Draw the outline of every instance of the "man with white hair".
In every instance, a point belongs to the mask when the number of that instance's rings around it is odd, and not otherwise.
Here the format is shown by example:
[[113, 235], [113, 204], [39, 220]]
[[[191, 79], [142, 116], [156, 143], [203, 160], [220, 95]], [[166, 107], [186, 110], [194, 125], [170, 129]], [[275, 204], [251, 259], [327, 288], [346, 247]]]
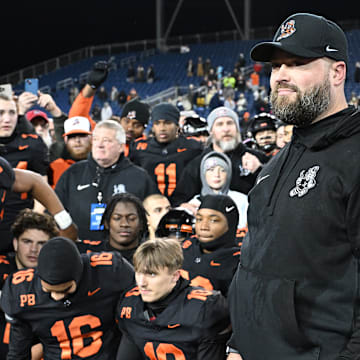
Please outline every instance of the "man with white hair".
[[55, 189], [65, 208], [69, 211], [75, 222], [79, 224], [79, 239], [100, 240], [104, 237], [101, 224], [101, 218], [104, 211], [106, 201], [114, 194], [126, 192], [132, 193], [142, 200], [148, 195], [157, 192], [157, 187], [146, 171], [130, 162], [123, 154], [126, 138], [124, 130], [120, 124], [113, 120], [106, 120], [98, 123], [93, 131], [92, 140], [92, 149], [87, 160], [78, 162], [70, 166], [59, 179]]
[[238, 117], [235, 112], [228, 108], [222, 106], [214, 109], [209, 115], [207, 120], [211, 144], [198, 156], [186, 166], [178, 183], [172, 199], [173, 205], [178, 205], [189, 200], [201, 191], [200, 168], [200, 164], [203, 157], [210, 152], [213, 151], [224, 153], [231, 159], [232, 165], [232, 176], [230, 188], [245, 194], [249, 192], [255, 182], [256, 177], [262, 165], [269, 160], [261, 153], [255, 150], [249, 149], [242, 145]]

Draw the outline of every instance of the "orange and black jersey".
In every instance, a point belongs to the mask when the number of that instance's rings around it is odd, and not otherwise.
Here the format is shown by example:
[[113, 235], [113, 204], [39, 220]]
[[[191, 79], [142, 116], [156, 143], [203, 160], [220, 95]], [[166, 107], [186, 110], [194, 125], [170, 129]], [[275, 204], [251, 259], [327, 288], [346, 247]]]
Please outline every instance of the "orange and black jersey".
[[[17, 267], [15, 259], [15, 253], [10, 253], [6, 255], [0, 255], [0, 289], [2, 288], [5, 281], [8, 276], [13, 272], [17, 271]], [[0, 360], [6, 360], [8, 349], [10, 329], [10, 324], [6, 322], [4, 314], [1, 310], [0, 313]]]
[[161, 144], [153, 137], [146, 139], [138, 139], [131, 144], [129, 155], [131, 161], [145, 169], [153, 179], [158, 186], [160, 192], [167, 197], [171, 197], [178, 183], [181, 174], [187, 163], [202, 152], [202, 146], [198, 141], [186, 139], [185, 137], [180, 136], [172, 142], [167, 144]]
[[[120, 299], [117, 311], [117, 318], [119, 327], [137, 347], [145, 359], [155, 360], [160, 359], [191, 360], [195, 359], [200, 360], [216, 360], [223, 359], [225, 351], [221, 343], [216, 341], [218, 334], [229, 326], [229, 319], [227, 301], [218, 291], [210, 291], [196, 287], [191, 287], [186, 279], [179, 279], [180, 285], [176, 295], [163, 311], [154, 318], [149, 319], [148, 307], [142, 300], [138, 289], [135, 285]], [[217, 350], [222, 348], [222, 354]]]
[[133, 262], [133, 255], [136, 250], [136, 247], [132, 249], [126, 250], [119, 250], [114, 248], [109, 244], [108, 240], [83, 240], [76, 242], [76, 244], [81, 254], [82, 253], [99, 252], [108, 251], [112, 251], [119, 252], [131, 265]]
[[191, 285], [196, 286], [200, 286], [209, 290], [219, 290], [222, 294], [226, 296], [233, 276], [238, 266], [240, 255], [240, 247], [223, 248], [209, 253], [202, 252], [198, 239], [195, 237], [185, 240], [182, 244], [184, 259], [182, 276], [191, 281]]
[[7, 196], [7, 192], [11, 189], [14, 183], [15, 179], [15, 175], [13, 170], [11, 166], [8, 162], [7, 160], [0, 156], [0, 221], [2, 221], [4, 216], [4, 204]]
[[[67, 295], [65, 299], [56, 302], [46, 293], [42, 289], [39, 276], [36, 269], [27, 269], [18, 271], [10, 275], [4, 284], [1, 299], [1, 306], [11, 322], [10, 343], [9, 347], [8, 360], [28, 359], [28, 353], [34, 336], [39, 338], [44, 348], [44, 360], [74, 359], [114, 359], [119, 341], [118, 331], [115, 322], [115, 315], [116, 305], [121, 293], [134, 282], [134, 274], [132, 266], [119, 254], [114, 252], [99, 253], [81, 254], [84, 265], [81, 279], [77, 286], [75, 293]], [[63, 265], [66, 266], [66, 258]]]
[[[48, 156], [48, 149], [44, 142], [38, 135], [31, 133], [18, 133], [15, 131], [13, 135], [9, 137], [0, 139], [0, 155], [4, 157], [10, 164], [14, 168], [31, 170], [45, 176], [48, 170], [49, 161]], [[12, 247], [11, 243], [12, 239], [11, 233], [9, 229], [20, 210], [33, 207], [33, 201], [31, 196], [26, 193], [16, 193], [12, 192], [7, 194], [6, 201], [4, 208], [3, 218], [0, 224], [1, 245], [0, 252], [8, 252]]]

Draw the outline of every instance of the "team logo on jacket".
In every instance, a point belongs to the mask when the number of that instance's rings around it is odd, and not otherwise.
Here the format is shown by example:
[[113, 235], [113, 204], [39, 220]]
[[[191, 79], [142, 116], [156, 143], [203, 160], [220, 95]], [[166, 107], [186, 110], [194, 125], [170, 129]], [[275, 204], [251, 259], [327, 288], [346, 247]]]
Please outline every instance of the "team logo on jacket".
[[296, 181], [296, 185], [289, 193], [290, 197], [296, 197], [294, 196], [302, 197], [307, 194], [309, 190], [315, 187], [317, 183], [316, 180], [316, 175], [320, 168], [319, 166], [313, 166], [307, 170], [303, 170], [300, 172], [300, 176], [298, 177]]
[[113, 195], [123, 193], [127, 192], [126, 191], [126, 189], [124, 184], [118, 184], [113, 186]]

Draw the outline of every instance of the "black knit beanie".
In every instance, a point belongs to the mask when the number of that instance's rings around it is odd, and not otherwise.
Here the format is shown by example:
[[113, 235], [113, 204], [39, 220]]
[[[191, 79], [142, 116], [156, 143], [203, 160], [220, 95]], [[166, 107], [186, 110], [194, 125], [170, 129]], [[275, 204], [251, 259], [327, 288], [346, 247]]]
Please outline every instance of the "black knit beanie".
[[75, 280], [77, 284], [81, 279], [83, 268], [83, 264], [80, 253], [73, 241], [64, 237], [54, 237], [44, 244], [39, 254], [37, 270], [40, 278], [47, 283], [51, 285], [56, 285]]
[[176, 106], [173, 105], [169, 103], [160, 103], [153, 108], [151, 114], [151, 118], [153, 123], [158, 120], [165, 120], [175, 122], [173, 123], [178, 124], [180, 116], [180, 113]]

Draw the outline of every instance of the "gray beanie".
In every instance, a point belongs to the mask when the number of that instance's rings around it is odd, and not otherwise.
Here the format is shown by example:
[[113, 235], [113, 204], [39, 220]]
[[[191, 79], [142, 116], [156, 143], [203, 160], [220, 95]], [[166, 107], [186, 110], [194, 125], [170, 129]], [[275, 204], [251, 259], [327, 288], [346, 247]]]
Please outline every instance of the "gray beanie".
[[238, 131], [240, 132], [239, 121], [238, 115], [232, 110], [226, 107], [223, 106], [215, 108], [213, 111], [211, 111], [207, 118], [208, 128], [209, 132], [210, 132], [215, 121], [217, 119], [221, 117], [229, 117], [233, 119], [236, 125]]

